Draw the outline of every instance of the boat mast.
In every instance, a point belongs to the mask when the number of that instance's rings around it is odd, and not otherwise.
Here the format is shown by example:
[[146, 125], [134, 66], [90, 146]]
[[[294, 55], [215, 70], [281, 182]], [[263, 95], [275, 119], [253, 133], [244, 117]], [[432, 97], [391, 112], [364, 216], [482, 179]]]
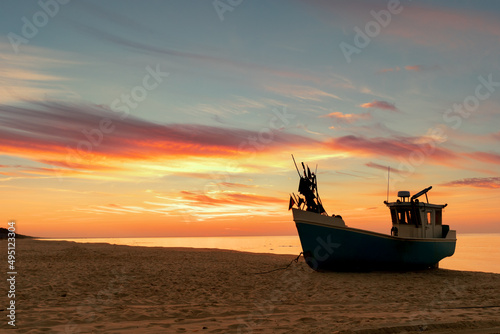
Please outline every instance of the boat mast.
[[387, 191], [387, 200], [386, 200], [388, 203], [389, 190], [390, 174], [390, 166], [388, 166], [388, 176]]

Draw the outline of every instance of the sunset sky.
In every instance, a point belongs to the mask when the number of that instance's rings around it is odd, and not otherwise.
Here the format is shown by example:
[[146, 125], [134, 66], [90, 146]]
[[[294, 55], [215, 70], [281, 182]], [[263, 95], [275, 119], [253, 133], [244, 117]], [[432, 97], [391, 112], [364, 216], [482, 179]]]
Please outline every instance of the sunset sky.
[[385, 206], [388, 165], [391, 169], [390, 199], [395, 200], [398, 190], [408, 190], [413, 194], [432, 184], [429, 200], [438, 204], [448, 203], [443, 220], [459, 233], [500, 232], [500, 3], [496, 1], [265, 1], [233, 0], [199, 1], [91, 1], [43, 0], [39, 1], [3, 1], [0, 6], [0, 227], [14, 218], [19, 233], [45, 237], [208, 236], [237, 235], [292, 235], [296, 233], [288, 205], [289, 194], [297, 191], [298, 177], [290, 155], [318, 170], [319, 191], [328, 214], [341, 214], [349, 226], [389, 233], [389, 211]]

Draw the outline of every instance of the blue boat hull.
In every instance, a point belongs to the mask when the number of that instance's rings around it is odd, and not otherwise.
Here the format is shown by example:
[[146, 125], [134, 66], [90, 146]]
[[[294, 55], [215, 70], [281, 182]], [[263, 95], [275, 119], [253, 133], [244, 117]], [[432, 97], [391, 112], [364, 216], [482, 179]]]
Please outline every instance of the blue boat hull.
[[383, 270], [413, 270], [434, 267], [444, 258], [454, 254], [457, 239], [434, 238], [430, 239], [404, 238], [392, 236], [374, 232], [346, 227], [328, 226], [305, 222], [295, 222], [306, 261], [311, 268], [318, 271], [350, 271]]

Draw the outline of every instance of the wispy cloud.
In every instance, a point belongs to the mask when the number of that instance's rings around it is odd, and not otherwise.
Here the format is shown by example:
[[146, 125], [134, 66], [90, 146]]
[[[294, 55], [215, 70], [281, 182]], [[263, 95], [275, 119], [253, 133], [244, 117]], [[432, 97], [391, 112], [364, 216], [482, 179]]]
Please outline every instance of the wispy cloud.
[[[64, 167], [93, 170], [118, 169], [124, 168], [123, 162], [156, 161], [163, 159], [190, 157], [244, 157], [250, 153], [255, 153], [256, 149], [249, 144], [249, 138], [259, 138], [260, 132], [238, 128], [208, 126], [196, 124], [160, 124], [131, 116], [125, 118], [119, 113], [113, 112], [106, 107], [88, 104], [74, 104], [50, 102], [40, 102], [21, 107], [0, 105], [0, 148], [4, 154], [22, 157], [48, 164]], [[271, 141], [259, 145], [259, 152], [270, 152], [284, 146], [292, 146], [311, 141], [307, 138], [277, 130], [268, 129]]]
[[276, 85], [266, 87], [268, 91], [274, 92], [287, 97], [299, 100], [316, 101], [320, 101], [324, 98], [331, 98], [339, 100], [343, 99], [334, 94], [326, 92], [320, 89], [308, 86], [300, 85]]
[[147, 43], [118, 35], [83, 23], [74, 23], [75, 27], [97, 39], [118, 45], [142, 53], [146, 52], [158, 55], [172, 57], [179, 59], [193, 61], [200, 65], [205, 66], [216, 67], [234, 72], [244, 73], [246, 75], [253, 75], [257, 73], [261, 75], [270, 75], [278, 78], [295, 79], [318, 83], [325, 81], [315, 74], [305, 71], [300, 71], [295, 69], [291, 69], [246, 62], [217, 55], [198, 53], [189, 51], [163, 47], [158, 43]]
[[[241, 192], [230, 190], [221, 190], [205, 192], [193, 190], [189, 191], [182, 191], [174, 193], [158, 193], [152, 192], [153, 198], [134, 205], [126, 205], [118, 203], [112, 203], [99, 205], [79, 206], [74, 209], [75, 211], [100, 215], [110, 214], [119, 215], [142, 214], [147, 213], [166, 216], [179, 216], [186, 220], [193, 220], [201, 221], [214, 218], [235, 217], [268, 216], [279, 215], [282, 208], [286, 207], [288, 199], [279, 197], [265, 196], [249, 192]], [[227, 187], [241, 187], [244, 185], [236, 184]]]
[[476, 160], [477, 160], [488, 163], [500, 165], [500, 154], [492, 152], [474, 152], [472, 153], [465, 153], [465, 155]]
[[258, 187], [255, 185], [249, 185], [240, 183], [228, 182], [220, 182], [219, 185], [230, 188], [253, 188]]
[[409, 66], [405, 66], [405, 69], [409, 71], [414, 71], [418, 72], [422, 70], [422, 66], [420, 65], [407, 65]]
[[[362, 156], [375, 156], [373, 157], [383, 156], [395, 158], [402, 157], [406, 157], [412, 152], [429, 151], [429, 145], [422, 141], [421, 137], [408, 137], [386, 138], [374, 137], [376, 138], [368, 138], [361, 136], [350, 135], [331, 139], [328, 146], [333, 150], [353, 153]], [[432, 152], [428, 157], [429, 162], [445, 165], [451, 165], [452, 161], [459, 159], [459, 155], [452, 151], [444, 148], [435, 146]]]
[[397, 66], [393, 68], [385, 68], [378, 71], [377, 73], [382, 73], [393, 72], [397, 72], [401, 70], [402, 69], [398, 66]]
[[369, 162], [365, 164], [365, 166], [376, 169], [381, 170], [387, 172], [389, 167], [391, 172], [394, 172], [400, 174], [404, 172], [394, 167], [390, 167], [389, 165], [386, 166], [382, 165], [372, 162]]
[[253, 99], [241, 96], [233, 96], [223, 100], [216, 101], [212, 103], [202, 103], [192, 106], [184, 106], [182, 110], [195, 113], [205, 113], [220, 117], [222, 116], [239, 115], [251, 112], [257, 110], [269, 110], [270, 106], [275, 106], [284, 104], [276, 100], [266, 98], [258, 99]]
[[402, 70], [403, 69], [407, 71], [413, 72], [434, 71], [440, 69], [440, 66], [436, 65], [429, 66], [419, 65], [407, 65], [403, 67], [402, 68], [398, 66], [397, 66], [393, 68], [385, 68], [378, 71], [376, 72], [379, 73], [383, 73], [398, 72]]
[[456, 187], [464, 187], [468, 186], [469, 187], [484, 188], [495, 189], [500, 188], [500, 177], [487, 177], [481, 178], [466, 178], [459, 180], [452, 181], [442, 184], [443, 186]]
[[389, 26], [385, 34], [402, 38], [413, 43], [425, 46], [434, 46], [453, 49], [469, 47], [471, 40], [462, 38], [464, 33], [480, 34], [483, 36], [493, 36], [497, 38], [500, 36], [500, 24], [495, 17], [484, 12], [464, 11], [458, 9], [444, 8], [425, 6], [412, 6], [411, 10], [405, 11], [402, 15], [405, 20], [405, 25]]
[[23, 46], [23, 53], [15, 54], [12, 52], [10, 44], [0, 39], [0, 57], [2, 65], [0, 69], [0, 103], [12, 103], [22, 101], [42, 100], [48, 97], [55, 99], [65, 99], [79, 97], [78, 93], [70, 91], [67, 87], [67, 83], [72, 79], [59, 75], [54, 75], [53, 71], [59, 69], [82, 64], [70, 58], [75, 58], [71, 54], [47, 49], [40, 47], [29, 45]]
[[360, 120], [370, 120], [372, 117], [370, 113], [369, 112], [357, 114], [353, 114], [338, 112], [333, 112], [326, 115], [323, 115], [319, 117], [326, 118], [330, 118], [337, 122], [338, 123], [353, 123]]
[[386, 101], [377, 100], [373, 100], [372, 102], [361, 104], [360, 107], [365, 108], [372, 108], [388, 110], [394, 111], [398, 111], [398, 110], [395, 106], [395, 105]]
[[[470, 38], [470, 36], [487, 36], [496, 39], [500, 36], [500, 23], [494, 13], [447, 7], [435, 5], [423, 5], [412, 3], [407, 5], [402, 4], [403, 10], [397, 17], [405, 23], [403, 24], [391, 23], [384, 28], [383, 33], [378, 37], [380, 40], [394, 42], [394, 40], [420, 46], [436, 48], [447, 50], [464, 49], [469, 48], [482, 40]], [[336, 26], [340, 20], [345, 24], [349, 24], [353, 27], [358, 24], [361, 16], [365, 21], [374, 19], [369, 14], [372, 9], [376, 11], [383, 9], [382, 4], [369, 1], [333, 1], [313, 0], [303, 2], [310, 6], [314, 6], [320, 9], [318, 16]], [[463, 38], [465, 33], [469, 38]]]

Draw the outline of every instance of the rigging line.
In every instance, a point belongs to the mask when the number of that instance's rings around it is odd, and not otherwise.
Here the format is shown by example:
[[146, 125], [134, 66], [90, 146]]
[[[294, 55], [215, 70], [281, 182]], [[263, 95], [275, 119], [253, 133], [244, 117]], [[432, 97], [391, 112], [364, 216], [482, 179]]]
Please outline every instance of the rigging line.
[[318, 190], [317, 185], [317, 177], [315, 174], [316, 178], [316, 193], [318, 200], [319, 204], [321, 204], [326, 215], [328, 216], [328, 214], [324, 208], [324, 207], [321, 200]]
[[485, 306], [470, 306], [458, 307], [444, 308], [447, 309], [464, 309], [481, 308], [499, 308], [500, 306], [500, 305], [489, 305]]
[[265, 274], [281, 270], [285, 270], [289, 268], [294, 262], [297, 263], [300, 257], [303, 253], [304, 252], [300, 252], [300, 254], [287, 265], [287, 266], [275, 269], [269, 271], [261, 272], [251, 273], [256, 275], [261, 274]]
[[291, 154], [294, 164], [298, 173], [299, 177], [301, 177], [300, 172], [299, 171], [295, 160], [293, 154]]
[[390, 175], [390, 166], [388, 166], [388, 176], [387, 191], [387, 199], [386, 201], [388, 202], [389, 193], [389, 189]]

